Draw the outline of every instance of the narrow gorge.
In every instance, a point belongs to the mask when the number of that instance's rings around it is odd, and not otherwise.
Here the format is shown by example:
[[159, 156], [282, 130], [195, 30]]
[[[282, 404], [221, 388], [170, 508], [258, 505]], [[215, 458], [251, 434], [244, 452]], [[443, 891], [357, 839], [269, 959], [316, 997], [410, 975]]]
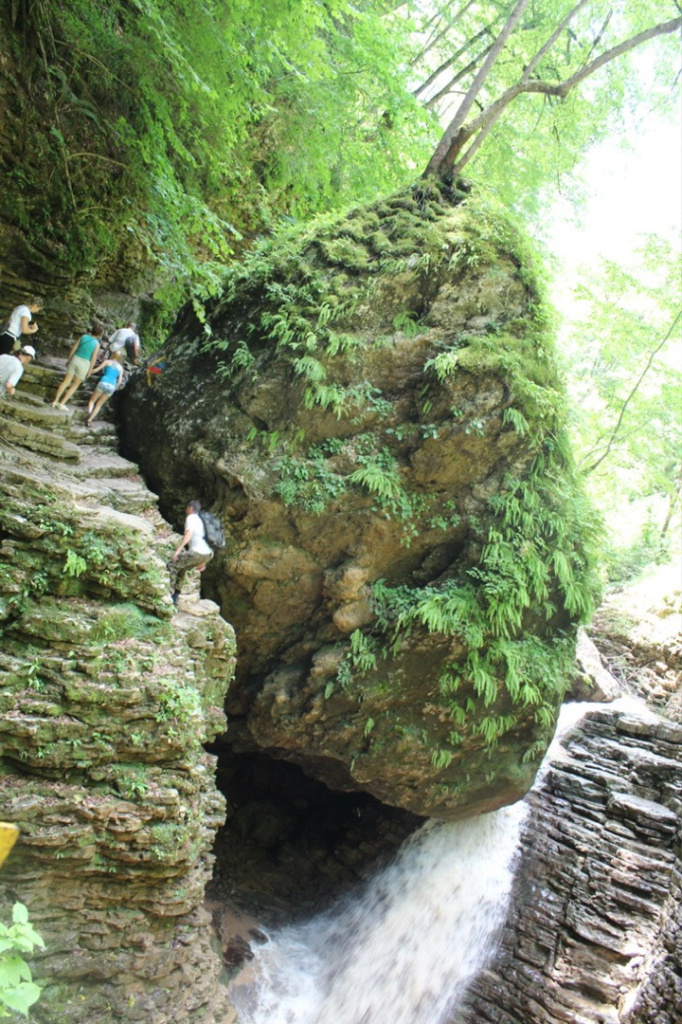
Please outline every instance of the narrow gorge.
[[[594, 685], [575, 682], [575, 637], [594, 600], [597, 525], [572, 467], [551, 327], [532, 253], [509, 221], [467, 185], [421, 184], [337, 220], [263, 244], [231, 271], [221, 298], [183, 309], [163, 348], [132, 374], [109, 419], [86, 430], [79, 407], [66, 413], [49, 405], [64, 360], [44, 352], [0, 409], [1, 777], [2, 817], [19, 825], [21, 838], [0, 876], [3, 915], [21, 899], [47, 944], [31, 961], [44, 993], [31, 1011], [36, 1024], [541, 1024], [679, 1024], [682, 723], [679, 710], [679, 646], [665, 652], [667, 691], [632, 685], [658, 712], [614, 706], [591, 711], [541, 767], [570, 685], [580, 697]], [[166, 565], [192, 496], [221, 518], [228, 540], [202, 574], [190, 574], [174, 609]]]

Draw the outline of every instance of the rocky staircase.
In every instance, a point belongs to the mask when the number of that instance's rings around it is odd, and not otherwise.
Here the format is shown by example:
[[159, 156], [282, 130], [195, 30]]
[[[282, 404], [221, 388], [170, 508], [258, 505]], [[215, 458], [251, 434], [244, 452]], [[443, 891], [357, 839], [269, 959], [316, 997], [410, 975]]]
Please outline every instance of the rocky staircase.
[[[140, 476], [138, 466], [118, 453], [118, 436], [113, 420], [113, 405], [107, 402], [99, 418], [86, 426], [87, 404], [95, 383], [86, 381], [71, 398], [68, 410], [52, 407], [52, 400], [66, 369], [66, 361], [53, 358], [43, 364], [31, 364], [26, 370], [13, 397], [4, 399], [0, 407], [0, 459], [6, 479], [51, 483], [78, 503], [131, 516], [130, 529], [146, 531], [164, 546], [166, 559], [172, 551], [172, 544], [179, 541], [157, 510], [157, 496], [148, 489]], [[178, 610], [183, 613], [191, 604], [195, 614], [216, 613], [217, 605], [200, 600], [200, 574], [189, 572], [183, 580]]]

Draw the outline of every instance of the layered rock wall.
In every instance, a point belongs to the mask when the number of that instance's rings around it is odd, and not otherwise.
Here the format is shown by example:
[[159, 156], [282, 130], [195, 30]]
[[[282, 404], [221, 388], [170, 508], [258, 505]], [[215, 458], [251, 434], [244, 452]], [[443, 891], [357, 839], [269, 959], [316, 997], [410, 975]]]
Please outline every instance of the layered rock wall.
[[540, 787], [530, 795], [531, 813], [524, 833], [512, 899], [512, 909], [503, 934], [501, 950], [470, 992], [468, 1009], [454, 1019], [456, 1024], [679, 1024], [682, 1007], [682, 915], [680, 897], [682, 870], [682, 725], [643, 712], [608, 710], [591, 711], [565, 741], [566, 755], [552, 763]]
[[211, 874], [210, 846], [225, 809], [214, 782], [215, 761], [201, 745], [225, 729], [223, 701], [234, 666], [234, 634], [213, 604], [189, 592], [174, 614], [165, 566], [173, 536], [133, 464], [116, 454], [113, 427], [102, 422], [89, 432], [80, 424], [81, 413], [56, 411], [44, 402], [59, 378], [52, 370], [30, 367], [14, 399], [0, 402], [0, 473], [4, 490], [0, 518], [0, 673], [0, 818], [18, 823], [22, 836], [2, 871], [0, 890], [3, 921], [15, 899], [24, 902], [47, 947], [32, 963], [36, 979], [46, 987], [31, 1016], [39, 1024], [112, 1024], [130, 1020], [158, 1024], [225, 1021], [227, 1010], [219, 982], [221, 963], [202, 904], [205, 885]]

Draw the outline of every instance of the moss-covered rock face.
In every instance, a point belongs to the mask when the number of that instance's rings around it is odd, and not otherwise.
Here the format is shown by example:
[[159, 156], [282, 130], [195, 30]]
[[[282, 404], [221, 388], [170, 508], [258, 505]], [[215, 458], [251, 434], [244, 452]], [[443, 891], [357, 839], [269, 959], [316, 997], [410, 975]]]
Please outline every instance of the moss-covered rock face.
[[124, 1021], [184, 1024], [226, 1019], [226, 1003], [219, 984], [221, 960], [212, 947], [202, 892], [211, 872], [210, 846], [225, 809], [214, 782], [215, 761], [202, 746], [225, 729], [223, 702], [234, 664], [234, 633], [211, 602], [180, 599], [180, 611], [174, 614], [165, 564], [172, 538], [135, 466], [113, 452], [111, 426], [101, 422], [91, 433], [74, 417], [44, 404], [39, 393], [53, 395], [57, 374], [31, 366], [13, 399], [2, 401], [0, 545], [0, 797], [3, 818], [20, 826], [20, 837], [0, 877], [0, 921], [8, 921], [14, 899], [21, 898], [46, 942], [46, 951], [31, 960], [35, 976], [46, 988], [31, 1017], [41, 1024], [112, 1024]]
[[198, 496], [223, 518], [229, 544], [207, 569], [208, 585], [238, 632], [238, 684], [231, 688], [228, 710], [245, 721], [239, 744], [288, 758], [333, 787], [365, 789], [388, 803], [444, 818], [487, 810], [518, 798], [529, 786], [561, 701], [564, 667], [572, 652], [573, 624], [589, 607], [588, 513], [571, 477], [562, 424], [563, 401], [553, 360], [547, 312], [540, 298], [531, 255], [515, 230], [479, 197], [424, 183], [341, 221], [282, 237], [252, 254], [228, 280], [223, 298], [206, 311], [211, 340], [189, 310], [161, 353], [162, 372], [141, 377], [127, 390], [124, 411], [126, 441], [178, 523], [187, 498]]

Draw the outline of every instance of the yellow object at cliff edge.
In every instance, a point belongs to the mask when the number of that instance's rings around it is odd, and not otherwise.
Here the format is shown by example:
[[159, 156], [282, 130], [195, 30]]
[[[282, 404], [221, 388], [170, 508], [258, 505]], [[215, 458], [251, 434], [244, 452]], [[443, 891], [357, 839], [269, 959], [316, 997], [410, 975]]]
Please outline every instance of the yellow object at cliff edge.
[[4, 863], [19, 835], [19, 830], [15, 824], [4, 822], [0, 822], [0, 866]]

